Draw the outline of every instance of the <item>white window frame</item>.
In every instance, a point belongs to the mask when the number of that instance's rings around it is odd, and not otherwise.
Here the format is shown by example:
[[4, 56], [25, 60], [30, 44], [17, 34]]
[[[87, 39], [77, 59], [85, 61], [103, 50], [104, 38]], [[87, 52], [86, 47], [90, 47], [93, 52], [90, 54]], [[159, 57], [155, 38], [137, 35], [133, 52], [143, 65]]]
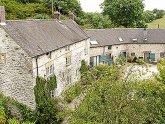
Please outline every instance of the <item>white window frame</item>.
[[53, 64], [47, 67], [46, 68], [46, 77], [49, 79], [53, 74], [54, 76], [54, 65]]
[[66, 66], [70, 66], [71, 64], [71, 56], [67, 57], [66, 58]]
[[67, 51], [70, 51], [70, 46], [69, 45], [65, 47], [66, 52]]

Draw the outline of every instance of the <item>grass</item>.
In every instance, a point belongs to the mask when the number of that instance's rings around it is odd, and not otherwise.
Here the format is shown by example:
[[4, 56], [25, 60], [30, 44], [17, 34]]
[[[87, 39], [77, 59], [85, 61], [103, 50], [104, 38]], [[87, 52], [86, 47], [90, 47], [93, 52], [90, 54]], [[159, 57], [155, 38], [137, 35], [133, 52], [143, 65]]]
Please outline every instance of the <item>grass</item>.
[[148, 28], [158, 28], [158, 24], [159, 24], [159, 28], [165, 28], [165, 15], [163, 18], [155, 20], [152, 22], [147, 24], [148, 26]]

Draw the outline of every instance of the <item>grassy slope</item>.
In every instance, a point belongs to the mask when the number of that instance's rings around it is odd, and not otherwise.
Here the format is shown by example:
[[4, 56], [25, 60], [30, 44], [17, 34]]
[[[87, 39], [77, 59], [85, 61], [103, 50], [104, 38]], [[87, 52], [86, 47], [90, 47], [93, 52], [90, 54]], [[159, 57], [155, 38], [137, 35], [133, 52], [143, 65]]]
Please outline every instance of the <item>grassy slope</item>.
[[158, 23], [160, 28], [165, 28], [165, 15], [163, 18], [152, 21], [154, 22], [148, 23], [148, 28], [158, 28]]

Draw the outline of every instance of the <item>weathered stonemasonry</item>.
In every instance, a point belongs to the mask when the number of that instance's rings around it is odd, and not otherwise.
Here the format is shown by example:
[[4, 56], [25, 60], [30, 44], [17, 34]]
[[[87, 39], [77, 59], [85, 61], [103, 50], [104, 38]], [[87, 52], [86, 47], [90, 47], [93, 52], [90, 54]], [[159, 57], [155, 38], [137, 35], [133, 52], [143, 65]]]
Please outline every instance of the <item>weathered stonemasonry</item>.
[[12, 97], [13, 98], [24, 104], [28, 105], [29, 107], [34, 108], [35, 106], [35, 100], [33, 88], [35, 85], [35, 78], [33, 77], [32, 70], [32, 58], [28, 56], [26, 52], [18, 45], [16, 43], [4, 30], [3, 28], [0, 28], [0, 61], [0, 92], [1, 92], [6, 96]]
[[87, 32], [91, 39], [90, 58], [91, 56], [90, 60], [91, 66], [95, 66], [101, 64], [109, 64], [110, 61], [116, 61], [117, 58], [121, 56], [125, 57], [126, 59], [130, 57], [135, 57], [140, 58], [145, 60], [143, 61], [155, 63], [159, 61], [161, 58], [165, 58], [165, 29], [146, 29], [138, 28], [140, 29], [133, 28], [131, 29], [127, 28], [123, 29], [118, 28], [120, 29], [98, 29], [88, 30]]

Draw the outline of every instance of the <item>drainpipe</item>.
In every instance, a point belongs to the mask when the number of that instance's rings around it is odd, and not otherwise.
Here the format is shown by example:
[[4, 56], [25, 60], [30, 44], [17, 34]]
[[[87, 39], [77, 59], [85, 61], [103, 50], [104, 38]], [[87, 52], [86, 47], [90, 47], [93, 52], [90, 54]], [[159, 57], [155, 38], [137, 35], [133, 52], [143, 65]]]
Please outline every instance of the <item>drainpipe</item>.
[[104, 45], [103, 51], [103, 55], [105, 55], [105, 47]]
[[35, 60], [36, 60], [36, 64], [37, 74], [37, 78], [39, 76], [38, 65], [38, 55]]

